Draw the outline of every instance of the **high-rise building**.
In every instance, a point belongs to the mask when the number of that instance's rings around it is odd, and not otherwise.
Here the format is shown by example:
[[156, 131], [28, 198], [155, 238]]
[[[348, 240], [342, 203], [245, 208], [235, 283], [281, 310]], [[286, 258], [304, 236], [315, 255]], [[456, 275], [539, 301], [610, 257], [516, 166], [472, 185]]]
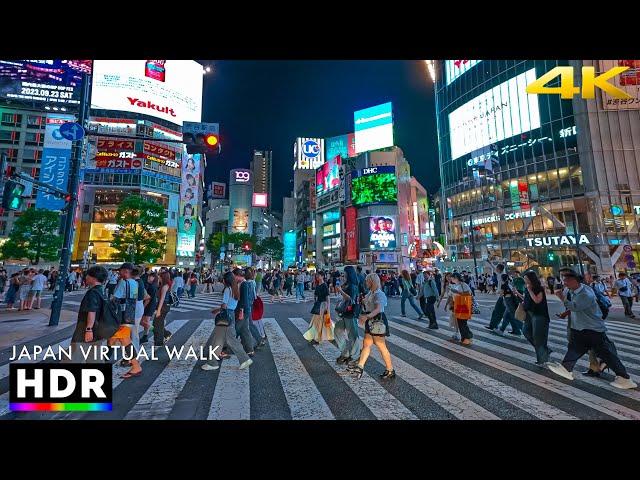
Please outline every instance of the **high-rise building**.
[[[557, 60], [447, 60], [436, 63], [436, 100], [441, 179], [441, 210], [450, 256], [456, 258], [455, 266], [473, 267], [473, 257], [479, 266], [489, 269], [499, 261], [518, 269], [535, 268], [543, 276], [554, 274], [562, 266], [611, 274], [615, 270], [634, 270], [640, 261], [640, 111], [637, 83], [638, 74], [637, 61]], [[577, 72], [584, 66], [593, 66], [599, 75], [616, 64], [631, 64], [633, 69], [613, 81], [632, 95], [632, 101], [614, 99], [599, 90], [595, 99], [584, 99], [579, 95], [565, 101], [557, 94], [530, 95], [526, 91], [526, 86], [557, 66], [572, 66]]]
[[254, 193], [260, 193], [267, 194], [268, 205], [271, 206], [272, 198], [272, 151], [262, 151], [254, 150], [253, 157], [250, 163], [250, 169], [253, 175], [254, 189]]

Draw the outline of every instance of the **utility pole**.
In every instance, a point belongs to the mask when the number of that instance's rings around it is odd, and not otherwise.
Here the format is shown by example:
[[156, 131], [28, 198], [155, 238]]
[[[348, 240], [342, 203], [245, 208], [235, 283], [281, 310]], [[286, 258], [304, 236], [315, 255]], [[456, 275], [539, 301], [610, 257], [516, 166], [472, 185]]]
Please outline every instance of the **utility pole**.
[[[84, 139], [74, 141], [72, 155], [68, 185], [68, 191], [70, 195], [69, 201], [65, 208], [66, 212], [64, 221], [63, 244], [61, 251], [61, 257], [58, 282], [54, 295], [54, 299], [51, 306], [51, 314], [48, 326], [58, 326], [63, 303], [64, 290], [66, 285], [71, 259], [72, 240], [74, 229], [74, 218], [78, 203], [79, 172], [80, 168], [83, 143]], [[83, 74], [78, 122], [82, 127], [86, 129], [86, 121], [88, 116], [91, 82], [91, 74]]]

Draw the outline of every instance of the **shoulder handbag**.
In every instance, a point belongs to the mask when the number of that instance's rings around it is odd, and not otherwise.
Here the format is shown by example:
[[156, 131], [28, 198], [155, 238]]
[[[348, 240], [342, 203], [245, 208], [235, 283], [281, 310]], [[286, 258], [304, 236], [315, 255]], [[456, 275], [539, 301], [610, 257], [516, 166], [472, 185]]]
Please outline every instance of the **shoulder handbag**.
[[368, 329], [371, 334], [376, 335], [386, 335], [387, 329], [380, 313], [373, 318], [367, 320], [368, 324]]
[[216, 315], [215, 320], [215, 326], [219, 326], [226, 327], [230, 325], [230, 320], [227, 309], [223, 309]]
[[524, 303], [522, 302], [520, 303], [519, 303], [514, 315], [515, 318], [523, 323], [526, 319], [526, 315], [527, 315], [525, 308], [524, 310]]

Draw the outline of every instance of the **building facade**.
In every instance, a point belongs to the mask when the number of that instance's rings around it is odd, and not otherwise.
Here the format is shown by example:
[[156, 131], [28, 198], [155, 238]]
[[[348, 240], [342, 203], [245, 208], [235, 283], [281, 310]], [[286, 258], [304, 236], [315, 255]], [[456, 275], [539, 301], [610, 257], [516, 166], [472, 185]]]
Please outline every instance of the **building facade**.
[[583, 100], [578, 94], [571, 100], [562, 100], [559, 95], [528, 95], [525, 87], [557, 66], [572, 66], [578, 73], [581, 66], [594, 66], [598, 74], [609, 68], [603, 61], [521, 60], [447, 60], [437, 63], [436, 82], [436, 101], [441, 179], [441, 210], [449, 257], [456, 259], [449, 266], [471, 266], [474, 258], [481, 271], [500, 261], [516, 269], [534, 268], [546, 276], [565, 266], [610, 274], [615, 269], [634, 269], [638, 258], [638, 217], [634, 207], [640, 203], [640, 179], [638, 171], [640, 148], [640, 111], [635, 104], [615, 105], [605, 93], [598, 92], [594, 100]]
[[253, 175], [254, 193], [260, 193], [267, 194], [268, 206], [269, 209], [272, 201], [272, 151], [262, 151], [254, 150], [253, 154], [253, 158], [250, 163], [250, 169]]

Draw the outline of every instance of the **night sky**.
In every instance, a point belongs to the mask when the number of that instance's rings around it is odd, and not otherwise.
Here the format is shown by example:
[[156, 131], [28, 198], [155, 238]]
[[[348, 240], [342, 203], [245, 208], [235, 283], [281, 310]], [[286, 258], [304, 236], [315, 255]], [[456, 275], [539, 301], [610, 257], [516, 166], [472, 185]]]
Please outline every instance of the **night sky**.
[[219, 122], [223, 154], [209, 162], [205, 177], [206, 182], [217, 181], [228, 183], [229, 170], [233, 168], [248, 168], [254, 150], [273, 150], [273, 209], [282, 211], [282, 198], [290, 194], [292, 187], [293, 144], [296, 137], [317, 137], [324, 138], [353, 132], [353, 111], [391, 101], [393, 105], [395, 144], [402, 149], [411, 166], [411, 172], [431, 194], [439, 187], [435, 109], [433, 86], [422, 61], [266, 61], [202, 61], [213, 66], [213, 72], [205, 77], [203, 107], [203, 122]]

